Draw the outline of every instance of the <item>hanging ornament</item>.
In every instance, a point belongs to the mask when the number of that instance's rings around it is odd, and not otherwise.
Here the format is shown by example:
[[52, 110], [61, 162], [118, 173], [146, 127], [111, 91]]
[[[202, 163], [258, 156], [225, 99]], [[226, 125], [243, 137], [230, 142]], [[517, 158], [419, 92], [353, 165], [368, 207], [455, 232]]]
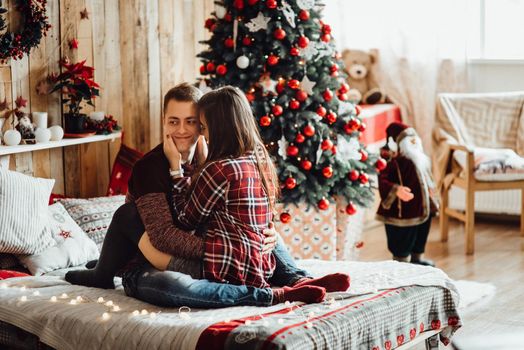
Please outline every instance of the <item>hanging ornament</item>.
[[81, 11], [80, 12], [81, 20], [85, 19], [89, 19], [89, 11], [88, 13], [87, 8], [85, 8]]
[[248, 46], [250, 46], [252, 44], [252, 40], [249, 36], [245, 36], [242, 40], [243, 45]]
[[274, 9], [277, 8], [277, 1], [275, 0], [267, 0], [266, 2], [266, 6], [270, 9]]
[[352, 181], [356, 181], [359, 178], [360, 174], [357, 170], [354, 169], [352, 170], [348, 173], [348, 179]]
[[292, 7], [291, 6], [286, 0], [282, 0], [282, 6], [278, 9], [283, 12], [284, 16], [292, 28], [296, 28], [295, 21], [295, 12], [294, 12]]
[[233, 6], [237, 9], [239, 10], [243, 10], [245, 3], [244, 5], [244, 0], [234, 0]]
[[306, 159], [302, 160], [300, 164], [302, 168], [303, 169], [307, 171], [311, 169], [312, 167], [312, 162]]
[[338, 94], [338, 96], [339, 100], [343, 101], [347, 101], [349, 98], [347, 94], [343, 93], [342, 94]]
[[298, 56], [300, 53], [299, 49], [293, 46], [290, 50], [290, 55], [293, 56]]
[[329, 201], [327, 199], [323, 198], [319, 201], [318, 202], [318, 208], [321, 210], [327, 210], [329, 207]]
[[356, 213], [357, 209], [357, 207], [351, 202], [349, 202], [345, 210], [348, 215], [354, 215]]
[[259, 12], [257, 16], [258, 17], [252, 18], [250, 22], [246, 23], [246, 25], [251, 32], [256, 32], [260, 30], [267, 30], [267, 28], [268, 24], [271, 19], [270, 17], [265, 17], [262, 12]]
[[293, 110], [296, 110], [300, 108], [300, 102], [294, 99], [292, 99], [289, 103], [289, 108]]
[[338, 90], [341, 94], [349, 92], [349, 88], [350, 88], [348, 84], [346, 83], [342, 83], [340, 86], [339, 90]]
[[235, 18], [233, 25], [233, 50], [236, 51], [236, 47], [238, 36], [238, 29], [239, 19], [237, 18]]
[[361, 150], [360, 152], [361, 158], [360, 156], [360, 161], [365, 162], [368, 158], [368, 154], [365, 150]]
[[308, 137], [311, 137], [315, 135], [315, 128], [311, 125], [309, 124], [305, 126], [303, 130], [303, 134]]
[[78, 39], [74, 38], [69, 41], [69, 48], [72, 49], [78, 49], [79, 43]]
[[303, 102], [307, 100], [308, 96], [308, 94], [304, 91], [300, 90], [296, 92], [295, 97], [298, 101]]
[[303, 134], [299, 133], [296, 135], [295, 142], [298, 143], [303, 143], [305, 140], [305, 136]]
[[207, 72], [211, 72], [215, 71], [216, 66], [215, 65], [213, 62], [208, 62], [206, 66], [206, 68]]
[[270, 125], [271, 123], [271, 118], [266, 115], [260, 118], [260, 124], [262, 127], [266, 127]]
[[366, 130], [367, 126], [367, 124], [363, 122], [362, 121], [358, 129], [360, 132], [364, 132]]
[[287, 189], [293, 189], [295, 188], [297, 184], [296, 179], [292, 177], [288, 177], [285, 182], [285, 185]]
[[333, 171], [332, 167], [328, 166], [322, 169], [322, 173], [325, 178], [331, 178], [333, 175]]
[[290, 222], [292, 217], [291, 216], [289, 213], [285, 212], [283, 213], [281, 213], [280, 217], [280, 221], [285, 224], [286, 224]]
[[351, 159], [356, 160], [360, 160], [361, 156], [359, 151], [360, 147], [359, 141], [355, 138], [351, 138], [349, 142], [343, 137], [338, 137], [337, 142], [337, 149], [336, 158], [342, 162], [346, 162]]
[[375, 166], [376, 168], [379, 172], [385, 169], [387, 165], [386, 159], [380, 158], [376, 160]]
[[224, 4], [215, 3], [215, 14], [217, 18], [222, 19], [224, 18], [227, 12], [227, 11], [223, 5]]
[[354, 132], [358, 129], [359, 125], [359, 121], [357, 119], [351, 118], [344, 126], [344, 131], [348, 134], [350, 134]]
[[201, 75], [207, 74], [206, 73], [206, 68], [204, 64], [202, 65], [201, 65], [199, 70]]
[[278, 105], [274, 105], [273, 107], [272, 105], [272, 113], [276, 116], [280, 116], [283, 112], [283, 110], [282, 106]]
[[230, 37], [229, 37], [224, 40], [224, 46], [228, 48], [233, 48], [234, 44], [234, 40]]
[[309, 43], [309, 39], [305, 36], [303, 35], [299, 37], [297, 41], [297, 45], [301, 48], [305, 48], [307, 47]]
[[287, 151], [288, 143], [285, 137], [283, 135], [280, 140], [278, 142], [278, 153], [281, 158], [285, 161], [287, 158]]
[[204, 25], [206, 29], [211, 30], [212, 26], [216, 23], [215, 19], [211, 18], [209, 18], [205, 20], [205, 25]]
[[298, 89], [300, 86], [300, 82], [296, 79], [290, 79], [287, 84], [291, 89]]
[[331, 149], [333, 146], [333, 142], [329, 139], [324, 139], [321, 144], [321, 149], [324, 151]]
[[332, 124], [336, 122], [337, 118], [337, 114], [333, 112], [330, 112], [327, 116], [326, 118], [329, 124]]
[[277, 40], [283, 40], [286, 36], [286, 31], [281, 28], [277, 28], [273, 33], [273, 37]]
[[248, 4], [251, 6], [253, 6], [260, 0], [248, 0]]
[[326, 102], [327, 102], [331, 101], [333, 97], [333, 93], [330, 89], [326, 89], [322, 94], [323, 97]]
[[331, 38], [331, 35], [329, 34], [323, 34], [321, 37], [321, 39], [322, 41], [327, 43], [330, 42]]
[[227, 67], [224, 65], [219, 65], [216, 69], [217, 74], [221, 75], [225, 75], [227, 72]]
[[270, 93], [276, 94], [276, 86], [278, 82], [270, 78], [270, 73], [266, 73], [261, 76], [259, 82], [262, 87], [265, 94]]
[[297, 0], [297, 5], [298, 5], [300, 9], [307, 10], [311, 9], [313, 8], [315, 4], [315, 0]]
[[249, 58], [243, 55], [241, 56], [239, 56], [236, 61], [237, 66], [241, 69], [245, 69], [249, 66], [250, 62]]
[[323, 106], [319, 106], [316, 110], [316, 112], [320, 117], [324, 117], [325, 116], [327, 111], [326, 110]]
[[298, 147], [294, 146], [295, 145], [291, 145], [287, 147], [287, 155], [290, 156], [294, 157], [298, 155], [299, 151]]
[[322, 27], [322, 30], [323, 34], [331, 34], [331, 29], [330, 25], [326, 24], [325, 23]]
[[271, 66], [277, 65], [279, 61], [279, 57], [271, 54], [267, 59], [267, 63]]
[[300, 10], [298, 16], [301, 21], [305, 21], [309, 20], [310, 16], [310, 15], [309, 11], [305, 10]]
[[311, 82], [306, 74], [305, 74], [300, 84], [302, 90], [303, 90], [309, 95], [313, 95], [313, 89], [316, 84], [316, 82], [312, 81]]
[[285, 90], [286, 82], [285, 80], [281, 78], [277, 84], [275, 89], [278, 94], [280, 94]]
[[365, 173], [361, 173], [359, 177], [359, 181], [363, 184], [367, 184], [369, 180], [369, 178], [367, 174]]

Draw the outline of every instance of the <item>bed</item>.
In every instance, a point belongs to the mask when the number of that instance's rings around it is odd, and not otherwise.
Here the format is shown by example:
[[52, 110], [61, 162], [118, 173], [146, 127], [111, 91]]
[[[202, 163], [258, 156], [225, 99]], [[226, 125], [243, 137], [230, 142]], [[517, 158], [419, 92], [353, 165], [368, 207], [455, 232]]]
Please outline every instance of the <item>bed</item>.
[[0, 340], [4, 346], [13, 346], [14, 341], [19, 348], [94, 349], [342, 349], [405, 349], [428, 337], [427, 347], [438, 348], [438, 339], [445, 344], [462, 324], [457, 311], [458, 295], [452, 281], [439, 269], [395, 262], [333, 262], [313, 260], [303, 260], [298, 264], [308, 269], [316, 276], [335, 271], [345, 271], [351, 275], [352, 280], [349, 292], [329, 293], [324, 303], [314, 304], [289, 303], [266, 307], [238, 307], [210, 310], [191, 310], [186, 307], [168, 309], [156, 307], [125, 296], [121, 286], [114, 290], [104, 290], [71, 285], [64, 281], [62, 277], [66, 270], [61, 270], [39, 277], [23, 277], [0, 281]]

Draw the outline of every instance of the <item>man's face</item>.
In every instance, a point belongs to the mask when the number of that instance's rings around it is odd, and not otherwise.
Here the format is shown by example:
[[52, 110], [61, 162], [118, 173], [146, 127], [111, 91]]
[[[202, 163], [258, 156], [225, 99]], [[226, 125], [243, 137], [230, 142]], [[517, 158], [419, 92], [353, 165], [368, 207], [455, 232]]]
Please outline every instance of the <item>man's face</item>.
[[196, 105], [192, 102], [182, 102], [170, 99], [164, 112], [164, 122], [163, 124], [164, 132], [171, 135], [180, 153], [184, 153], [189, 152], [191, 147], [195, 144], [200, 133], [200, 122], [198, 117], [196, 114]]

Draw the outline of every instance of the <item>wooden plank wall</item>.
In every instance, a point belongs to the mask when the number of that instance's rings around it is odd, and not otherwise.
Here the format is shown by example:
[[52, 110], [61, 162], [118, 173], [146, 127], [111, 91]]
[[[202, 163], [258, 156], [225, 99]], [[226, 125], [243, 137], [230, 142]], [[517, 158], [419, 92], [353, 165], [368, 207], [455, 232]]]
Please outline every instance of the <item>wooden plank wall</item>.
[[[37, 48], [22, 60], [0, 65], [0, 99], [6, 98], [12, 105], [17, 96], [21, 95], [29, 101], [27, 111], [47, 111], [49, 115], [48, 126], [62, 123], [62, 108], [58, 94], [37, 95], [36, 85], [50, 73], [59, 71], [58, 60], [66, 56], [72, 61], [85, 60], [95, 67], [95, 80], [102, 86], [101, 97], [95, 100], [95, 109], [113, 115], [124, 129], [124, 143], [145, 153], [161, 141], [162, 96], [175, 84], [185, 81], [194, 82], [198, 74], [199, 61], [194, 57], [203, 47], [197, 42], [207, 38], [209, 34], [202, 24], [214, 9], [214, 0], [48, 0], [47, 13], [52, 28]], [[56, 179], [53, 192], [75, 197], [88, 197], [105, 195], [107, 188], [111, 167], [119, 148], [120, 142], [107, 142], [19, 154], [10, 158], [9, 168], [30, 175]], [[19, 17], [15, 11], [9, 11], [10, 26], [15, 29]], [[69, 47], [69, 41], [73, 38], [79, 39], [79, 48], [75, 50]], [[86, 7], [89, 19], [81, 19], [80, 12]], [[9, 0], [6, 5], [11, 9], [14, 0]], [[83, 110], [88, 113], [94, 109], [89, 106]]]

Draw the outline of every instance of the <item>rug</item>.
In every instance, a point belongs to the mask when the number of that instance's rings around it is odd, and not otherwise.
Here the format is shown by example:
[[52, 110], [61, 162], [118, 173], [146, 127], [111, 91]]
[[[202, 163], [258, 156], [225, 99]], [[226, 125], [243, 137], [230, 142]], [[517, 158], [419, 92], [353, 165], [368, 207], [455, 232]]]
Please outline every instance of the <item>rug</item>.
[[483, 283], [472, 281], [462, 280], [453, 281], [460, 295], [460, 299], [458, 309], [460, 311], [464, 311], [471, 308], [477, 304], [487, 301], [494, 296], [496, 291], [496, 287], [492, 284], [488, 283]]

